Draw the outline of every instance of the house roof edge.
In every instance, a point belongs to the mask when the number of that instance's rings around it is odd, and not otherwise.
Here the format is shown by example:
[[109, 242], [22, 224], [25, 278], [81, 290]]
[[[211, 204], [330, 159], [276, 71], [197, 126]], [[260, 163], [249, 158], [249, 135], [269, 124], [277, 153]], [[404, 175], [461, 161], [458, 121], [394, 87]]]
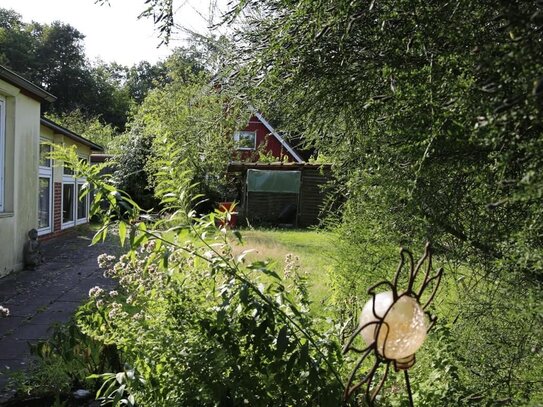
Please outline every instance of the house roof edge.
[[294, 158], [298, 163], [304, 163], [304, 161], [299, 155], [292, 147], [271, 125], [263, 116], [262, 114], [258, 112], [255, 108], [251, 106], [250, 108], [252, 112], [276, 138]]
[[57, 100], [57, 97], [38, 86], [21, 76], [5, 67], [0, 64], [0, 79], [12, 84], [27, 92], [32, 96], [42, 101], [53, 102]]
[[60, 125], [44, 117], [40, 117], [40, 122], [42, 125], [70, 138], [73, 140], [85, 145], [89, 147], [94, 151], [104, 151], [103, 147], [79, 135], [68, 129], [67, 129]]

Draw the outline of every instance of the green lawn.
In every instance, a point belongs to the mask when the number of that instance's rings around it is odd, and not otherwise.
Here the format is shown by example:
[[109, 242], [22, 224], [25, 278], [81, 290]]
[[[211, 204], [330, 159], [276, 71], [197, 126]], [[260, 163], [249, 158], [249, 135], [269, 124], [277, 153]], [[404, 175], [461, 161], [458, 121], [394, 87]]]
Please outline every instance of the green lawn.
[[254, 249], [254, 253], [249, 256], [249, 260], [260, 259], [273, 261], [272, 268], [281, 275], [284, 269], [285, 257], [290, 253], [299, 257], [300, 267], [301, 272], [307, 273], [309, 284], [310, 295], [313, 305], [313, 310], [319, 310], [331, 294], [329, 273], [334, 266], [334, 234], [328, 232], [305, 230], [247, 230], [242, 232], [244, 243], [241, 250]]

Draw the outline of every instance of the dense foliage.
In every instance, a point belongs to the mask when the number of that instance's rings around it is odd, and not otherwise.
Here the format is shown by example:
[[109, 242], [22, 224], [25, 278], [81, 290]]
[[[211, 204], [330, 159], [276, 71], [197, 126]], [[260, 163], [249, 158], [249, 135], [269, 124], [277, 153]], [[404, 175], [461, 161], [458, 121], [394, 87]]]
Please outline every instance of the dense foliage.
[[[453, 2], [381, 1], [268, 0], [259, 2], [239, 1], [225, 17], [234, 29], [238, 55], [222, 70], [225, 85], [230, 85], [250, 100], [267, 101], [267, 110], [276, 112], [284, 126], [295, 131], [303, 129], [306, 142], [335, 164], [338, 195], [344, 203], [339, 230], [344, 238], [335, 275], [337, 302], [344, 318], [357, 313], [366, 286], [389, 269], [386, 252], [390, 244], [414, 244], [429, 238], [450, 263], [443, 313], [450, 338], [445, 352], [456, 372], [455, 400], [466, 403], [538, 404], [542, 396], [542, 315], [540, 311], [542, 275], [541, 138], [541, 71], [543, 11], [538, 2], [461, 0]], [[156, 0], [151, 5], [162, 33], [167, 36], [173, 20], [172, 2]], [[439, 383], [445, 385], [454, 378], [442, 376]]]
[[240, 47], [247, 57], [248, 73], [259, 80], [265, 74], [266, 86], [257, 88], [258, 98], [266, 88], [273, 94], [265, 100], [274, 100], [293, 123], [305, 122], [305, 137], [336, 163], [344, 189], [350, 193], [352, 209], [382, 222], [381, 229], [402, 242], [411, 242], [414, 236], [430, 238], [445, 251], [463, 258], [512, 260], [529, 277], [537, 278], [540, 259], [539, 198], [540, 182], [536, 175], [541, 167], [541, 108], [539, 97], [541, 42], [538, 5], [521, 2], [459, 2], [427, 4], [423, 2], [372, 2], [370, 7], [363, 2], [302, 1], [298, 2], [268, 1], [248, 8], [252, 13], [241, 31]]
[[90, 117], [79, 110], [74, 110], [69, 113], [57, 115], [50, 113], [46, 115], [46, 117], [58, 124], [96, 143], [105, 148], [106, 153], [107, 152], [118, 135], [117, 130], [110, 124], [105, 124], [98, 116]]
[[156, 90], [147, 97], [140, 110], [146, 136], [153, 138], [152, 147], [152, 156], [147, 165], [147, 170], [153, 179], [161, 176], [165, 164], [163, 158], [172, 155], [170, 149], [175, 148], [175, 164], [178, 168], [187, 171], [197, 187], [196, 191], [213, 202], [223, 199], [229, 194], [229, 183], [226, 178], [226, 167], [234, 152], [232, 135], [235, 129], [248, 119], [248, 113], [243, 104], [223, 93], [218, 92], [206, 83], [204, 78], [191, 84], [187, 84], [176, 81], [160, 90]]
[[345, 200], [340, 228], [345, 247], [337, 274], [339, 297], [355, 314], [368, 283], [383, 275], [388, 244], [412, 244], [430, 238], [444, 259], [449, 259], [447, 312], [461, 380], [466, 389], [463, 398], [510, 403], [537, 403], [542, 397], [542, 341], [541, 286], [543, 282], [541, 203], [542, 144], [541, 127], [541, 28], [543, 11], [536, 2], [508, 1], [489, 2], [349, 1], [273, 1], [241, 2], [233, 15], [243, 22], [237, 34], [239, 50], [244, 58], [232, 67], [239, 71], [240, 89], [254, 98], [271, 101], [271, 105], [293, 129], [305, 128], [305, 139], [335, 164], [338, 196]]
[[[104, 239], [112, 226], [117, 225], [120, 242], [128, 247], [128, 252], [119, 258], [103, 254], [98, 260], [106, 275], [119, 281], [118, 289], [107, 292], [99, 287], [91, 288], [89, 302], [79, 310], [77, 317], [80, 329], [97, 343], [115, 345], [125, 365], [125, 371], [100, 375], [106, 381], [99, 393], [105, 401], [116, 405], [165, 406], [177, 405], [206, 406], [273, 405], [338, 406], [343, 390], [340, 372], [342, 365], [341, 350], [335, 325], [309, 315], [306, 281], [297, 274], [296, 266], [287, 262], [284, 281], [264, 262], [246, 262], [247, 251], [234, 254], [234, 248], [242, 235], [224, 228], [226, 219], [217, 213], [198, 218], [192, 209], [190, 175], [177, 166], [173, 144], [170, 156], [164, 158], [164, 171], [156, 177], [156, 192], [165, 211], [154, 222], [126, 195], [98, 176], [99, 169], [78, 161], [74, 150], [56, 149], [55, 158], [69, 163], [78, 175], [85, 175], [94, 188], [97, 198], [91, 212], [101, 214], [104, 225], [95, 236], [94, 242]], [[107, 203], [107, 211], [103, 207], [103, 197]]]

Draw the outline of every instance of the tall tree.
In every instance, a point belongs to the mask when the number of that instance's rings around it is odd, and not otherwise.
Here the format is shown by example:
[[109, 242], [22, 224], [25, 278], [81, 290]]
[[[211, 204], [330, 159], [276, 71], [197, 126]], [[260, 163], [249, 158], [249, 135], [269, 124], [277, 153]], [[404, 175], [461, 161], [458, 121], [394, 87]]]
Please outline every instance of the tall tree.
[[12, 10], [0, 9], [0, 63], [43, 87], [58, 98], [56, 103], [42, 105], [43, 111], [59, 115], [78, 110], [90, 118], [99, 117], [103, 122], [108, 123], [121, 130], [124, 129], [130, 108], [130, 96], [125, 86], [127, 69], [117, 64], [106, 64], [99, 62], [93, 66], [87, 60], [84, 50], [84, 35], [71, 25], [58, 22], [43, 24], [36, 22], [26, 23], [21, 20], [21, 16]]
[[163, 63], [152, 64], [147, 61], [141, 61], [141, 62], [132, 66], [128, 71], [126, 85], [131, 96], [137, 104], [141, 104], [150, 90], [157, 86], [166, 82], [167, 72]]
[[34, 56], [36, 69], [32, 70], [30, 79], [41, 84], [50, 92], [59, 98], [48, 110], [63, 111], [78, 108], [82, 108], [86, 97], [92, 89], [92, 78], [86, 62], [83, 45], [84, 35], [72, 26], [58, 22], [54, 22], [50, 25], [33, 22], [29, 27], [30, 35], [36, 40]]
[[88, 115], [95, 116], [99, 116], [103, 122], [111, 124], [119, 130], [123, 131], [127, 122], [133, 102], [131, 98], [130, 92], [126, 84], [126, 78], [128, 70], [126, 67], [114, 63], [106, 64], [101, 62], [94, 65], [90, 70], [92, 86], [88, 94], [84, 96], [82, 100], [85, 106], [84, 110]]
[[33, 55], [35, 48], [35, 42], [28, 29], [27, 25], [23, 23], [22, 16], [14, 11], [0, 8], [0, 63], [11, 68], [23, 75], [28, 76], [36, 68], [35, 63], [36, 61]]

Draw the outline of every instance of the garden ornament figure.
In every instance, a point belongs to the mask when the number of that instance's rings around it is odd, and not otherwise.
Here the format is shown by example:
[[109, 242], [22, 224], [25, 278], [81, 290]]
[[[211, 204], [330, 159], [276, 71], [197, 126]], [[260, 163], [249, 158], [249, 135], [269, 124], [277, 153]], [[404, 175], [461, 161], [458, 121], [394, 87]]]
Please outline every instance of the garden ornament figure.
[[25, 244], [23, 250], [23, 259], [25, 267], [29, 269], [33, 269], [37, 266], [43, 262], [43, 257], [41, 249], [41, 244], [38, 240], [38, 233], [36, 229], [31, 229], [28, 233], [29, 240]]
[[[395, 372], [403, 369], [410, 406], [413, 406], [408, 370], [415, 364], [415, 353], [425, 340], [427, 333], [434, 325], [437, 318], [426, 311], [438, 290], [443, 272], [442, 267], [432, 276], [431, 246], [427, 243], [423, 257], [415, 265], [412, 253], [405, 248], [400, 251], [401, 260], [392, 283], [384, 280], [370, 288], [368, 292], [372, 297], [363, 307], [358, 328], [354, 332], [343, 349], [344, 354], [351, 351], [362, 355], [357, 362], [347, 382], [344, 395], [344, 401], [349, 400], [362, 386], [366, 385], [365, 396], [367, 402], [372, 406], [388, 375], [390, 364], [394, 364]], [[376, 361], [355, 385], [358, 371], [373, 352]], [[403, 270], [408, 268], [407, 290], [399, 291], [398, 284]], [[379, 366], [385, 365], [380, 382], [375, 385], [371, 384]], [[418, 275], [426, 262], [424, 276], [418, 289], [414, 287]], [[362, 337], [367, 346], [360, 350], [354, 346], [355, 338]], [[430, 285], [434, 285], [432, 291], [425, 296], [424, 305], [421, 305], [421, 299]], [[380, 287], [388, 287], [390, 291], [376, 292]]]

